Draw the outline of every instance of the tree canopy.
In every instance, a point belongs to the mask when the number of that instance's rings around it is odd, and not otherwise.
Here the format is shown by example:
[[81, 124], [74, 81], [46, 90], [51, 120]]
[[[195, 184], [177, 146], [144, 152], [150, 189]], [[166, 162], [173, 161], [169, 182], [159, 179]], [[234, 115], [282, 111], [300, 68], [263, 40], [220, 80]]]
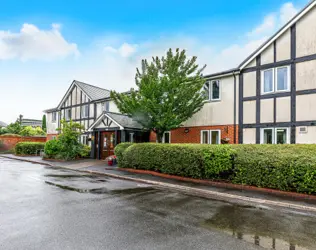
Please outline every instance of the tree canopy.
[[201, 67], [196, 63], [197, 57], [187, 58], [185, 50], [176, 49], [175, 54], [170, 48], [165, 56], [161, 57], [153, 57], [150, 63], [146, 60], [142, 60], [142, 65], [141, 70], [137, 69], [135, 80], [138, 90], [132, 90], [128, 93], [123, 93], [111, 92], [111, 96], [121, 112], [128, 115], [141, 124], [146, 129], [154, 131], [157, 136], [158, 142], [161, 142], [164, 132], [180, 127], [181, 124], [191, 117], [203, 107], [205, 96], [201, 91], [205, 81], [202, 76], [202, 72], [206, 66]]

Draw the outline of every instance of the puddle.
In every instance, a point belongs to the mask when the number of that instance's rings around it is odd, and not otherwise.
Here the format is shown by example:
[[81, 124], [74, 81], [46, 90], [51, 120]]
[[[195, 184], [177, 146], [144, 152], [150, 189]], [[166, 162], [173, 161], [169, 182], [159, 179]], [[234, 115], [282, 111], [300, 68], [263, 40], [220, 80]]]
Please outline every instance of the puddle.
[[86, 175], [78, 175], [68, 174], [62, 175], [52, 174], [43, 175], [46, 177], [61, 178], [85, 178], [90, 177], [92, 176]]
[[224, 205], [226, 206], [219, 207], [214, 215], [209, 219], [202, 223], [202, 227], [210, 229], [216, 229], [226, 233], [236, 238], [262, 247], [266, 249], [287, 250], [299, 250], [316, 249], [316, 222], [315, 218], [304, 216], [293, 216], [289, 214], [281, 214], [276, 211], [264, 210], [255, 208], [229, 205]]

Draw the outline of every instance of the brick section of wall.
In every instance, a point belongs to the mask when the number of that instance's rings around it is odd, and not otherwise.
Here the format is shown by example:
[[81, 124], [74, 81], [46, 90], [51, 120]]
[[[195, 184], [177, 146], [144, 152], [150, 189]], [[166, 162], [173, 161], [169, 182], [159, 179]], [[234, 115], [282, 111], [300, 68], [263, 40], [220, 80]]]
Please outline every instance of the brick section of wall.
[[[201, 143], [201, 131], [204, 130], [221, 130], [221, 138], [222, 140], [228, 138], [229, 140], [229, 144], [234, 144], [234, 125], [219, 125], [217, 126], [210, 126], [188, 127], [182, 127], [171, 131], [171, 143]], [[151, 132], [150, 137], [150, 142], [156, 142], [156, 134], [153, 132]], [[238, 125], [236, 125], [236, 144], [238, 144]], [[185, 133], [185, 129], [189, 129], [189, 133]]]
[[0, 150], [10, 150], [14, 148], [17, 143], [22, 142], [46, 142], [46, 137], [39, 137], [15, 136], [7, 136], [4, 135], [0, 136]]
[[58, 134], [47, 134], [47, 141], [54, 139], [54, 137], [57, 138]]

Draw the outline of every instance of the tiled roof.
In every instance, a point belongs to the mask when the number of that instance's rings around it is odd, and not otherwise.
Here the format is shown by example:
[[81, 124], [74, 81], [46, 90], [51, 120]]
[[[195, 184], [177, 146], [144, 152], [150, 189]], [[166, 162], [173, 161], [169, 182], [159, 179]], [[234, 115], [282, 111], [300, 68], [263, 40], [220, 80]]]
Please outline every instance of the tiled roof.
[[7, 124], [1, 121], [0, 122], [0, 127], [6, 127], [7, 125]]
[[107, 115], [115, 121], [120, 125], [125, 128], [128, 128], [141, 129], [144, 127], [136, 121], [126, 115], [120, 114], [119, 113], [105, 112], [106, 116]]
[[75, 84], [76, 84], [93, 100], [97, 100], [105, 98], [109, 98], [110, 96], [110, 92], [109, 90], [98, 87], [85, 83], [75, 80]]

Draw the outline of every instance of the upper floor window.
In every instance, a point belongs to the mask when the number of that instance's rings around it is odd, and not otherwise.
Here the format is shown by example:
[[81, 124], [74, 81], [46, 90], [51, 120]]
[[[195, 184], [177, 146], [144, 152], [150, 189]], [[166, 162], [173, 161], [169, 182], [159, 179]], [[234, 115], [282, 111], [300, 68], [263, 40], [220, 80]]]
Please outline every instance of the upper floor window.
[[82, 106], [81, 113], [82, 111], [82, 118], [87, 118], [89, 115], [89, 105], [86, 105]]
[[290, 67], [288, 66], [283, 66], [285, 67], [281, 67], [265, 70], [263, 70], [261, 74], [262, 88], [262, 94], [273, 93], [271, 92], [289, 91], [290, 89]]
[[65, 118], [68, 122], [71, 118], [71, 109], [66, 109], [65, 112]]
[[55, 123], [57, 119], [57, 112], [52, 112], [52, 123]]
[[205, 83], [204, 88], [205, 93], [207, 98], [207, 100], [212, 101], [216, 101], [220, 100], [221, 96], [220, 95], [220, 81], [218, 80], [213, 80]]
[[105, 101], [107, 102], [102, 103], [102, 109], [103, 111], [107, 111], [108, 113], [109, 109], [109, 103], [110, 105], [109, 101]]

